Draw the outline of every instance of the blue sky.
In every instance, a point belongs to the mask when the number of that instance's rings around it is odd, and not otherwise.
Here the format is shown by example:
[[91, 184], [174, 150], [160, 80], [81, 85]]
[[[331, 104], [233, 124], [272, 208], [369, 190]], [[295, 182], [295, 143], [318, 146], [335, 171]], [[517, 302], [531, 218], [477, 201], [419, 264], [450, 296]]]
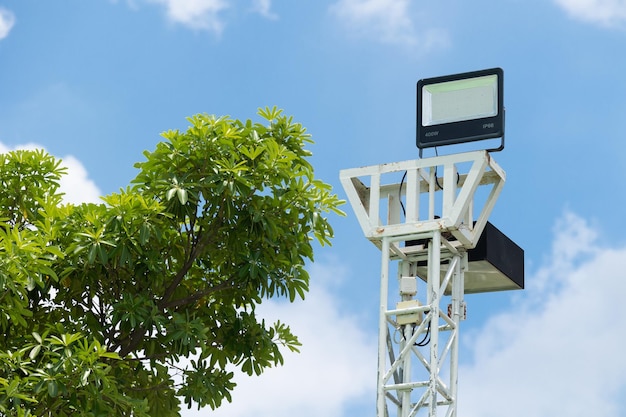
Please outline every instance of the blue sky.
[[[155, 148], [161, 131], [186, 127], [185, 117], [199, 112], [254, 119], [257, 107], [276, 105], [305, 125], [315, 141], [313, 162], [317, 175], [345, 197], [337, 176], [341, 169], [418, 158], [415, 143], [415, 83], [422, 78], [501, 66], [505, 73], [506, 150], [493, 156], [507, 173], [507, 182], [490, 220], [526, 250], [527, 289], [523, 292], [468, 296], [469, 319], [463, 323], [460, 386], [460, 415], [475, 416], [520, 416], [587, 415], [592, 408], [615, 416], [625, 409], [626, 361], [616, 348], [625, 342], [620, 290], [624, 289], [626, 251], [623, 218], [626, 151], [626, 4], [619, 0], [529, 0], [420, 2], [405, 0], [272, 1], [268, 0], [71, 0], [61, 2], [0, 1], [0, 150], [36, 145], [63, 159], [72, 172], [65, 185], [70, 201], [90, 201], [126, 186], [135, 174], [133, 163], [142, 159], [142, 150]], [[288, 316], [305, 345], [302, 353], [261, 378], [242, 380], [231, 404], [213, 416], [289, 415], [342, 417], [375, 414], [376, 341], [379, 253], [364, 237], [348, 205], [348, 217], [331, 219], [337, 235], [333, 246], [317, 252], [310, 298], [294, 306], [268, 302], [266, 315]], [[209, 414], [186, 411], [185, 417]]]

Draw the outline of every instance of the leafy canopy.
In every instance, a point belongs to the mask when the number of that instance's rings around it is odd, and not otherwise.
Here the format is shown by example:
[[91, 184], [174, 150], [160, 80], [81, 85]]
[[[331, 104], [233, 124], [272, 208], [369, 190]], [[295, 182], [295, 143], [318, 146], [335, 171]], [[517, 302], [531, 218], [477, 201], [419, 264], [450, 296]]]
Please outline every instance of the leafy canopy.
[[300, 344], [284, 322], [268, 323], [256, 316], [256, 306], [270, 297], [303, 298], [310, 287], [305, 262], [314, 260], [312, 240], [329, 245], [333, 232], [325, 213], [340, 213], [341, 202], [327, 184], [315, 178], [305, 145], [312, 142], [304, 128], [275, 108], [258, 110], [265, 124], [199, 114], [190, 118], [187, 131], [167, 131], [154, 151], [144, 153], [146, 160], [135, 165], [140, 172], [128, 188], [102, 198], [103, 204], [64, 205], [58, 190], [63, 171], [60, 162], [42, 151], [15, 151], [0, 156], [0, 180], [4, 191], [0, 196], [0, 416], [178, 416], [181, 399], [189, 406], [217, 408], [225, 400], [230, 401], [234, 386], [232, 366], [250, 375], [283, 363], [282, 346], [296, 352]]

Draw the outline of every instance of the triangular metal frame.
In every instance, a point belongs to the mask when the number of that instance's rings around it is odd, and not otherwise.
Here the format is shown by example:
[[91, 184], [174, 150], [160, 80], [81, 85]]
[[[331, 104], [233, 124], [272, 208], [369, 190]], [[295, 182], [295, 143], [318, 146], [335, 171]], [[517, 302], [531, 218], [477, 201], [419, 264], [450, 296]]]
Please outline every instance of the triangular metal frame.
[[[505, 173], [486, 151], [473, 152], [342, 170], [340, 174], [340, 179], [366, 238], [380, 246], [380, 240], [385, 236], [392, 237], [405, 236], [409, 238], [437, 230], [449, 230], [464, 248], [470, 249], [476, 245], [489, 216], [505, 182]], [[491, 186], [491, 191], [482, 207], [478, 208], [473, 201], [479, 186]], [[406, 180], [385, 185], [382, 177], [406, 172]], [[420, 216], [420, 194], [427, 194], [429, 207], [425, 216]], [[467, 173], [461, 174], [456, 166], [469, 163], [471, 165]], [[440, 213], [436, 213], [435, 203], [440, 193]], [[443, 170], [443, 177], [436, 176], [440, 166]], [[388, 213], [385, 221], [380, 217], [383, 212]], [[406, 213], [401, 223], [403, 205]], [[405, 198], [405, 204], [401, 204], [399, 197]], [[471, 216], [480, 208], [475, 219]], [[387, 199], [387, 207], [382, 206]]]

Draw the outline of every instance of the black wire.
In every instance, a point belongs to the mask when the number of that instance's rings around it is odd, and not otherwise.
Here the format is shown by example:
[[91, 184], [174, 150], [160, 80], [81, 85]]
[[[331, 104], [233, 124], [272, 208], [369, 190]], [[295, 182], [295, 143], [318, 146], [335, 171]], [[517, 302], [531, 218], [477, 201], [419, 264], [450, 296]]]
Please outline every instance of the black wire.
[[[429, 322], [426, 333], [422, 340], [414, 343], [415, 346], [422, 347], [428, 345], [430, 342], [430, 335], [431, 323]], [[404, 333], [405, 325], [401, 326], [401, 330], [402, 340], [406, 340]], [[413, 330], [414, 332], [417, 326], [413, 324]]]
[[399, 188], [398, 196], [402, 211], [406, 219], [406, 211], [404, 205], [402, 201], [402, 190], [403, 184], [406, 178], [407, 174], [408, 171], [405, 171], [402, 177]]
[[443, 187], [439, 184], [438, 179], [437, 168], [435, 165], [435, 180], [436, 184], [439, 188], [439, 189], [443, 190]]
[[430, 341], [430, 335], [431, 323], [429, 322], [428, 326], [427, 331], [424, 337], [420, 342], [416, 342], [415, 345], [416, 346], [422, 347], [428, 345], [428, 344]]
[[[437, 186], [442, 190], [444, 188], [439, 184], [438, 180], [437, 173], [437, 166], [435, 166], [435, 181]], [[437, 147], [434, 147], [435, 155], [437, 158], [438, 156], [438, 154]]]
[[[437, 174], [437, 168], [435, 165], [435, 180], [436, 184], [439, 188], [439, 189], [443, 190], [443, 187], [439, 184]], [[457, 185], [459, 184], [460, 180], [460, 176], [458, 172], [457, 173]], [[434, 147], [436, 157], [438, 154], [437, 147]]]

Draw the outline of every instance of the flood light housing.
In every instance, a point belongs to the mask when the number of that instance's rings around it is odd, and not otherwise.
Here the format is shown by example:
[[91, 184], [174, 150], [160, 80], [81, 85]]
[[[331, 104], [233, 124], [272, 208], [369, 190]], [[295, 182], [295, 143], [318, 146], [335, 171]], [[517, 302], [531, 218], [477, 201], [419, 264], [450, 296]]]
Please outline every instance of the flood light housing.
[[500, 148], [489, 150], [501, 150], [504, 146], [503, 70], [498, 68], [484, 70], [419, 80], [417, 84], [417, 147], [421, 150], [425, 148], [476, 141], [485, 139], [502, 138]]
[[[468, 251], [468, 267], [464, 274], [464, 293], [469, 294], [524, 289], [524, 250], [489, 222], [487, 222], [476, 246]], [[427, 261], [419, 261], [417, 267], [417, 275], [426, 282], [428, 277]], [[441, 266], [441, 275], [444, 276], [448, 268], [448, 263], [444, 262]], [[405, 243], [408, 246], [425, 243], [420, 241], [409, 241]], [[445, 292], [448, 296], [451, 292], [450, 284]]]

